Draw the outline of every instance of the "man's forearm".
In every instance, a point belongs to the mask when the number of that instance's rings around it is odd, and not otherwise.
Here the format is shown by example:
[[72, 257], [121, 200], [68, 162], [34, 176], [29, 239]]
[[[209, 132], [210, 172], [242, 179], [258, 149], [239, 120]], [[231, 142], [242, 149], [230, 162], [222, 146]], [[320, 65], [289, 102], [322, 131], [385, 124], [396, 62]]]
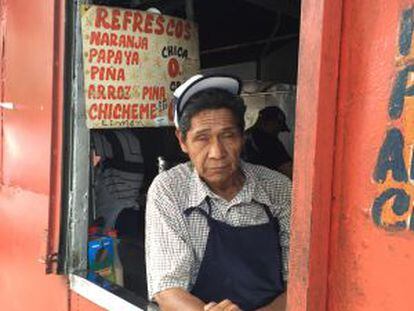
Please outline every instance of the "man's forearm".
[[188, 292], [181, 288], [172, 288], [163, 291], [155, 295], [155, 299], [159, 306], [162, 311], [174, 311], [178, 310], [183, 311], [196, 311], [200, 310], [200, 311], [204, 310], [204, 303], [199, 299]]
[[280, 295], [276, 298], [269, 304], [256, 310], [257, 311], [284, 311], [286, 308], [286, 301], [287, 295], [285, 291], [284, 293]]

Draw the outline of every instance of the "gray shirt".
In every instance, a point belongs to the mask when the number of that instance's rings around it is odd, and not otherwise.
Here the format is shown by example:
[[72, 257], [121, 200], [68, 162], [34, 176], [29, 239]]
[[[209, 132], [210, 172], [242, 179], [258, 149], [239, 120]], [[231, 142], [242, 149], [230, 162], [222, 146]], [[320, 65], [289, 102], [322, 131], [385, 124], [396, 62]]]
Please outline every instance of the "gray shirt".
[[149, 189], [146, 214], [146, 252], [148, 295], [151, 300], [156, 293], [169, 288], [178, 287], [190, 291], [195, 283], [199, 268], [205, 251], [209, 229], [206, 218], [195, 210], [188, 216], [184, 216], [184, 211], [192, 207], [203, 209], [207, 211], [206, 196], [210, 196], [212, 203], [212, 217], [233, 226], [246, 226], [267, 223], [269, 219], [260, 203], [268, 205], [274, 216], [278, 218], [280, 226], [280, 242], [282, 250], [283, 270], [283, 279], [287, 281], [290, 226], [291, 186], [290, 180], [282, 174], [264, 167], [242, 162], [241, 167], [246, 179], [241, 191], [229, 202], [213, 193], [199, 177], [190, 162], [178, 166], [157, 176]]

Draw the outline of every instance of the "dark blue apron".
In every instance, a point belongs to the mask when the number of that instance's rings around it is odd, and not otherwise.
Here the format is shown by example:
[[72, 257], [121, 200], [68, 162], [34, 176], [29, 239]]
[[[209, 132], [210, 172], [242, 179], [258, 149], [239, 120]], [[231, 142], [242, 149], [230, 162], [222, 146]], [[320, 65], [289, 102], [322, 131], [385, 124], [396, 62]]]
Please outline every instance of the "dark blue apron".
[[196, 282], [191, 293], [206, 303], [214, 301], [218, 303], [224, 299], [229, 299], [243, 310], [254, 310], [270, 303], [285, 290], [282, 275], [282, 265], [279, 235], [279, 226], [277, 218], [273, 217], [269, 207], [261, 204], [269, 218], [269, 222], [264, 224], [241, 227], [232, 226], [212, 218], [210, 198], [206, 197], [209, 213], [201, 209], [196, 209], [207, 218], [210, 230], [207, 241], [205, 253], [201, 264]]

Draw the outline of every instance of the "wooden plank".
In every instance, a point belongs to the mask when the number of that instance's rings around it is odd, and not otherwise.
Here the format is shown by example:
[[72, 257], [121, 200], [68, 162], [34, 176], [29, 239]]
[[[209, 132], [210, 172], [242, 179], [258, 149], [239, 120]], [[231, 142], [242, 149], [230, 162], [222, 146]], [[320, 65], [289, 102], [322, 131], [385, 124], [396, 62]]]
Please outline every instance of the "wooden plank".
[[291, 235], [290, 270], [288, 290], [288, 310], [326, 310], [330, 214], [332, 199], [332, 189], [333, 161], [335, 134], [335, 123], [337, 99], [337, 88], [341, 22], [341, 0], [331, 1], [304, 0], [302, 4], [299, 61], [298, 92], [295, 137], [295, 148], [293, 190], [293, 203]]

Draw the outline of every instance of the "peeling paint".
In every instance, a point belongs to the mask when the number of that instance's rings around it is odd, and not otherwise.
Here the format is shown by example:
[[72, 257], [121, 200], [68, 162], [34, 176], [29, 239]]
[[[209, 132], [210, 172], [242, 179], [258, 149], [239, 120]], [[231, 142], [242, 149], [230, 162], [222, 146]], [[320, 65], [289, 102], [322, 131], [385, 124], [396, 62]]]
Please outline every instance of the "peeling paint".
[[379, 151], [372, 179], [378, 184], [379, 193], [374, 200], [371, 211], [372, 219], [376, 225], [388, 231], [398, 231], [409, 230], [414, 231], [414, 217], [412, 199], [414, 195], [412, 184], [414, 180], [414, 147], [413, 109], [414, 101], [414, 86], [412, 75], [414, 68], [412, 61], [414, 54], [413, 48], [414, 8], [412, 7], [402, 12], [400, 23], [400, 31], [398, 43], [398, 53], [396, 61], [397, 72], [389, 102], [388, 111], [391, 127], [386, 133], [385, 138]]

